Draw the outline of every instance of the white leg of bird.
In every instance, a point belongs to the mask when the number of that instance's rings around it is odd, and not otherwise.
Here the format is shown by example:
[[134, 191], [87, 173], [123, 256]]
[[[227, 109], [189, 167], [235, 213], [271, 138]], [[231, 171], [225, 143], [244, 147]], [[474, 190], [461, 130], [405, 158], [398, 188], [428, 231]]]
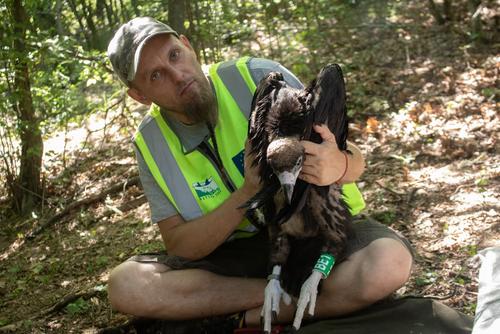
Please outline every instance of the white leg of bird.
[[273, 268], [272, 274], [268, 276], [268, 283], [266, 287], [264, 292], [265, 296], [264, 304], [261, 313], [261, 317], [264, 323], [264, 333], [270, 333], [271, 331], [272, 320], [276, 318], [279, 313], [279, 308], [281, 299], [283, 298], [284, 303], [288, 305], [291, 303], [291, 298], [281, 287], [280, 282], [280, 278], [281, 266], [275, 265]]
[[306, 281], [302, 285], [294, 320], [293, 327], [297, 330], [299, 329], [301, 324], [306, 307], [309, 303], [308, 313], [312, 316], [314, 313], [317, 295], [319, 282], [323, 278], [323, 274], [313, 269], [312, 273]]

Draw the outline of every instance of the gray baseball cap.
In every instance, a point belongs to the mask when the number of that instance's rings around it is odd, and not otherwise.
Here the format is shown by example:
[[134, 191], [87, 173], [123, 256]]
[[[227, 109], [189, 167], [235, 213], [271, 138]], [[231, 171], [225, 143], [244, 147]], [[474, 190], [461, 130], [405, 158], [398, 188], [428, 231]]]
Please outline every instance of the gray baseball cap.
[[138, 17], [122, 25], [117, 31], [108, 46], [107, 53], [115, 72], [126, 86], [130, 86], [130, 82], [134, 79], [137, 69], [142, 49], [148, 39], [159, 34], [169, 33], [179, 37], [178, 33], [169, 26], [150, 17]]

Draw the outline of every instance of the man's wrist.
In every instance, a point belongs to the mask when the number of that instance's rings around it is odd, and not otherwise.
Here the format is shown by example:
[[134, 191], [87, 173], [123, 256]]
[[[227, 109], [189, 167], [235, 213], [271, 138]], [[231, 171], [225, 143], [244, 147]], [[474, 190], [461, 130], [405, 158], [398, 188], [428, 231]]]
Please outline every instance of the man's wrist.
[[253, 187], [243, 184], [243, 186], [237, 190], [236, 190], [234, 194], [242, 201], [245, 202], [252, 198], [257, 192], [257, 190]]
[[349, 167], [349, 160], [348, 153], [345, 151], [339, 151], [342, 153], [343, 157], [344, 164], [344, 168], [342, 173], [334, 183], [339, 184], [339, 185], [343, 183], [344, 182], [342, 182], [346, 175]]

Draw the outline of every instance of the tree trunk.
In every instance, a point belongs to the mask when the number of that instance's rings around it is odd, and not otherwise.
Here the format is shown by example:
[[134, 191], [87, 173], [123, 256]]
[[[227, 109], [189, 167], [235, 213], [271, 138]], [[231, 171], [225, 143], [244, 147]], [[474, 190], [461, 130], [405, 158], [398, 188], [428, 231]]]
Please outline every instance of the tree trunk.
[[97, 29], [93, 20], [93, 14], [94, 16], [92, 5], [92, 3], [88, 4], [85, 0], [81, 0], [81, 3], [85, 20], [86, 21], [88, 30], [90, 30], [91, 43], [91, 47], [95, 49], [101, 50], [103, 49], [101, 45]]
[[57, 0], [56, 3], [55, 9], [56, 13], [55, 15], [56, 25], [57, 34], [60, 36], [61, 36], [65, 35], [64, 29], [61, 21], [62, 11], [62, 0]]
[[189, 4], [187, 4], [186, 9], [186, 13], [187, 19], [189, 22], [189, 28], [186, 32], [191, 44], [192, 45], [199, 60], [201, 63], [201, 56], [199, 44], [199, 36], [197, 35], [196, 28], [193, 15], [192, 6]]
[[208, 64], [209, 60], [206, 51], [205, 39], [201, 33], [200, 12], [198, 4], [198, 1], [194, 1], [195, 14], [196, 22], [196, 27], [197, 35], [199, 40], [199, 44], [201, 48], [202, 51], [205, 64]]
[[186, 10], [185, 9], [185, 0], [178, 0], [172, 1], [168, 1], [168, 22], [170, 26], [180, 34], [185, 34], [185, 30], [184, 23]]
[[115, 21], [113, 18], [113, 13], [112, 4], [108, 4], [106, 0], [103, 0], [103, 4], [105, 9], [107, 20], [108, 26], [114, 26], [115, 22]]
[[89, 35], [87, 30], [84, 25], [80, 14], [77, 9], [77, 6], [74, 0], [68, 0], [68, 3], [76, 18], [82, 33], [85, 38], [87, 49], [89, 49], [92, 47], [91, 36]]
[[137, 0], [131, 0], [132, 10], [133, 10], [136, 17], [142, 16], [140, 14], [139, 8], [138, 10], [138, 5]]
[[122, 17], [123, 23], [128, 22], [130, 20], [130, 16], [128, 12], [127, 8], [123, 2], [122, 0], [119, 0], [120, 6], [120, 12]]
[[40, 181], [42, 157], [43, 153], [43, 143], [39, 126], [39, 120], [36, 116], [32, 101], [28, 63], [28, 53], [26, 49], [26, 27], [29, 21], [21, 0], [11, 0], [12, 23], [14, 34], [14, 39], [13, 48], [15, 52], [12, 58], [15, 67], [14, 74], [14, 87], [17, 92], [17, 97], [16, 106], [19, 117], [19, 124], [21, 143], [20, 172], [17, 182], [16, 198], [17, 206], [23, 214], [30, 212], [41, 199], [41, 185]]
[[446, 21], [452, 21], [453, 19], [452, 4], [451, 6], [452, 2], [451, 0], [444, 0], [443, 4], [443, 8], [444, 18]]
[[445, 22], [445, 20], [439, 11], [439, 10], [436, 4], [433, 0], [428, 0], [429, 6], [430, 11], [433, 16], [436, 20], [439, 25], [443, 25]]
[[483, 29], [480, 12], [483, 7], [482, 1], [478, 0], [469, 0], [468, 5], [470, 9], [472, 14], [471, 19], [471, 28], [472, 38], [478, 40], [484, 40]]

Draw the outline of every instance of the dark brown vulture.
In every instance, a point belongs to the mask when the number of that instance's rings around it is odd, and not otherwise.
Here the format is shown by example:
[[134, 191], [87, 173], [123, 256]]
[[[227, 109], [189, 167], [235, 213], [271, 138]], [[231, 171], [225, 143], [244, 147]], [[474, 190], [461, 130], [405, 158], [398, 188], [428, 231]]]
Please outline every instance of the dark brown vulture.
[[307, 304], [309, 304], [309, 313], [313, 315], [320, 280], [326, 276], [317, 270], [320, 257], [331, 256], [337, 260], [342, 258], [346, 241], [350, 232], [351, 216], [349, 209], [342, 197], [341, 185], [320, 186], [314, 185], [297, 178], [306, 155], [300, 141], [307, 140], [321, 144], [321, 137], [313, 129], [313, 124], [326, 124], [335, 136], [339, 149], [346, 150], [348, 127], [344, 79], [339, 65], [333, 64], [323, 68], [316, 78], [307, 88], [300, 90], [287, 86], [280, 73], [274, 72], [267, 75], [259, 84], [253, 98], [249, 129], [250, 148], [255, 157], [254, 165], [257, 166], [263, 187], [259, 193], [246, 203], [248, 215], [268, 227], [271, 244], [270, 263], [272, 267], [272, 273], [268, 278], [268, 285], [265, 291], [265, 302], [262, 312], [265, 332], [269, 332], [271, 327], [271, 317], [277, 315], [281, 298], [286, 302], [289, 297], [284, 291], [298, 297], [297, 310], [293, 325], [295, 329], [299, 328]]

